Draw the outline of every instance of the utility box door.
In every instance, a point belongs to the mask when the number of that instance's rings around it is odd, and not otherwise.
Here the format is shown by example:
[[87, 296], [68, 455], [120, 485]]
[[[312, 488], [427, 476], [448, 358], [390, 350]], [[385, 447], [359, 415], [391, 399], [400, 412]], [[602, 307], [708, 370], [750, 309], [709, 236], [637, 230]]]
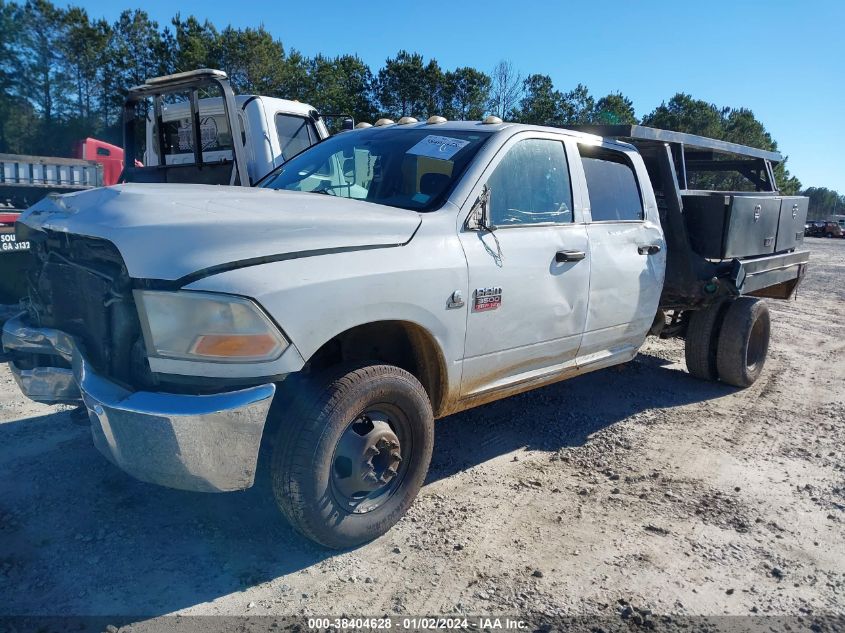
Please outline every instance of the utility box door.
[[781, 196], [747, 195], [711, 192], [683, 195], [683, 205], [685, 222], [692, 248], [699, 255], [708, 259], [722, 260], [771, 254], [775, 252], [780, 214]]
[[775, 252], [781, 202], [779, 198], [767, 198], [747, 196], [731, 196], [731, 201], [728, 211], [728, 224], [724, 238], [724, 259], [770, 254]]
[[808, 211], [809, 198], [796, 196], [782, 198], [776, 244], [776, 252], [793, 249], [803, 242], [804, 234], [804, 227]]

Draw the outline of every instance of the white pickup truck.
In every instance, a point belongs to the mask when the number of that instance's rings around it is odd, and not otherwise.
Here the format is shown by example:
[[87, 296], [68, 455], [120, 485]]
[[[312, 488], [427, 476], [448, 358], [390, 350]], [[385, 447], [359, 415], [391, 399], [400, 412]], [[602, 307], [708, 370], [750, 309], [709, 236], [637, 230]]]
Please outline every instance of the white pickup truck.
[[[605, 135], [501, 122], [493, 116], [482, 122], [448, 122], [436, 116], [424, 124], [408, 118], [334, 136], [289, 160], [254, 188], [165, 184], [129, 184], [47, 199], [31, 208], [18, 224], [19, 238], [29, 240], [39, 263], [27, 311], [5, 323], [2, 338], [7, 361], [22, 391], [35, 401], [83, 403], [97, 448], [116, 465], [143, 481], [195, 491], [230, 491], [252, 486], [261, 447], [273, 451], [269, 465], [278, 506], [296, 528], [319, 543], [343, 549], [386, 532], [408, 509], [426, 477], [434, 441], [434, 418], [633, 359], [648, 334], [685, 337], [689, 370], [697, 376], [746, 387], [760, 375], [768, 348], [770, 320], [762, 296], [789, 298], [805, 272], [809, 254], [800, 250], [807, 200], [779, 195], [770, 166], [780, 155], [709, 139], [633, 126], [603, 130]], [[731, 164], [755, 191], [712, 192], [694, 189], [705, 175], [728, 167], [717, 153], [733, 153]]]

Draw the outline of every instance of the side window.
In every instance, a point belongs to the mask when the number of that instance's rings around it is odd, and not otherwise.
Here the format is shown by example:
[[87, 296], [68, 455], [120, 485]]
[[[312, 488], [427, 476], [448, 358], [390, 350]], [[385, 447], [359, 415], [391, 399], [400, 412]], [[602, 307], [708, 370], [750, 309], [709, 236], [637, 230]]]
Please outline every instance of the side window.
[[316, 143], [318, 138], [312, 122], [304, 117], [285, 114], [276, 114], [275, 122], [283, 160], [287, 160]]
[[563, 142], [544, 139], [528, 139], [519, 142], [511, 148], [495, 169], [487, 182], [490, 192], [490, 213], [493, 224], [500, 226], [547, 223], [568, 223], [573, 221], [571, 187], [568, 167]]
[[641, 195], [633, 168], [624, 154], [592, 146], [579, 145], [589, 195], [592, 221], [596, 222], [609, 221], [638, 221], [644, 218]]

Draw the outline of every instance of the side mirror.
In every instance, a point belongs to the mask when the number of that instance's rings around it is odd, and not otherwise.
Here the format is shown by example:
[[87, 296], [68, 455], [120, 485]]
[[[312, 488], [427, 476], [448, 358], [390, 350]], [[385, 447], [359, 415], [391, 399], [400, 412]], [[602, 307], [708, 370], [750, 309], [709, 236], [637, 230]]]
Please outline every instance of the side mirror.
[[473, 205], [467, 220], [467, 228], [470, 230], [486, 230], [492, 232], [496, 228], [491, 224], [490, 213], [491, 190], [485, 183], [481, 193]]

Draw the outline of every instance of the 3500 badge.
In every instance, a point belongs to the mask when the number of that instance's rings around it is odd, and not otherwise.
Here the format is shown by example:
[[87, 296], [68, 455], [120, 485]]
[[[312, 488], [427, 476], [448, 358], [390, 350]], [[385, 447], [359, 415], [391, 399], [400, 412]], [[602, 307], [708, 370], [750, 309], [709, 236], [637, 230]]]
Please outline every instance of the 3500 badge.
[[483, 311], [494, 310], [500, 307], [502, 300], [502, 287], [489, 287], [487, 288], [479, 288], [474, 291], [474, 302], [473, 307], [474, 311]]

